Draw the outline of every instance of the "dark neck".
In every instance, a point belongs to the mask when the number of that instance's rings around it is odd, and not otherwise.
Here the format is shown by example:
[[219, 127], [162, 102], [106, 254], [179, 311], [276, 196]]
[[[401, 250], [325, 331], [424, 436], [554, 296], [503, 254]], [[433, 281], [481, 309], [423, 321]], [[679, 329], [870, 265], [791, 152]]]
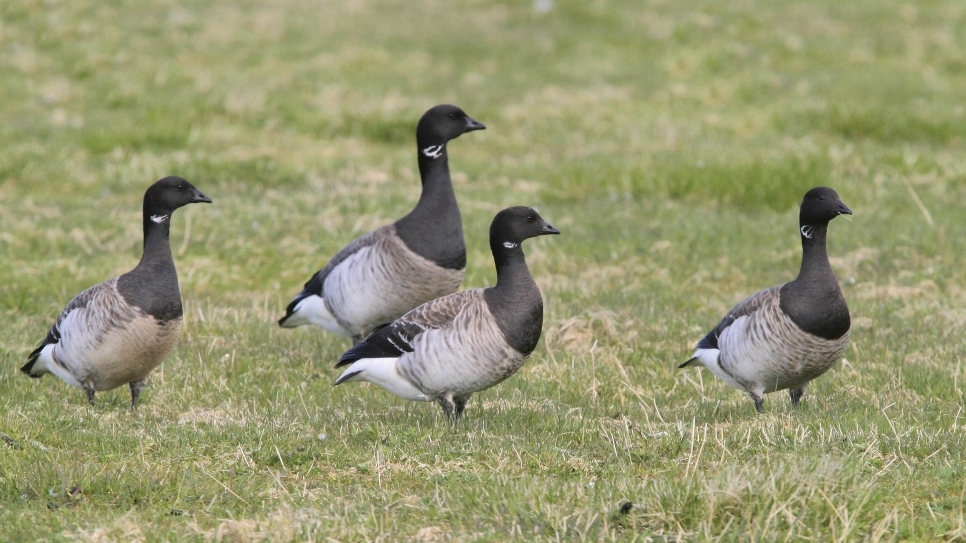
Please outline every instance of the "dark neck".
[[[450, 177], [447, 154], [445, 145], [438, 147], [432, 144], [421, 143], [417, 151], [422, 185], [422, 192], [416, 207], [407, 215], [395, 223], [397, 234], [412, 251], [444, 268], [459, 270], [465, 268], [466, 256], [461, 217]], [[427, 155], [427, 148], [436, 158]]]
[[511, 248], [501, 245], [495, 246], [491, 242], [491, 250], [493, 254], [497, 273], [497, 283], [494, 288], [508, 291], [536, 285], [527, 265], [524, 252], [520, 243]]
[[803, 255], [799, 274], [794, 282], [804, 284], [817, 283], [830, 284], [834, 283], [835, 290], [839, 290], [838, 285], [828, 259], [826, 245], [828, 223], [817, 225], [801, 225], [800, 230], [801, 242], [803, 250]]
[[826, 250], [827, 223], [816, 225], [801, 225], [801, 239], [803, 251], [802, 263], [798, 277], [793, 281], [784, 285], [781, 290], [780, 307], [801, 329], [814, 335], [828, 339], [838, 339], [850, 329], [850, 317], [844, 297], [829, 262]]
[[[133, 270], [119, 277], [118, 290], [128, 303], [141, 309], [158, 320], [163, 321], [181, 317], [183, 312], [177, 275], [172, 256], [169, 240], [171, 213], [151, 213], [145, 210], [143, 219], [144, 249], [140, 262]], [[158, 223], [150, 217], [167, 217]]]
[[161, 264], [165, 262], [173, 263], [169, 240], [170, 230], [170, 214], [164, 215], [154, 215], [157, 217], [166, 216], [162, 223], [156, 222], [149, 217], [146, 213], [143, 222], [143, 233], [144, 237], [142, 258], [138, 266]]
[[509, 345], [526, 356], [536, 348], [542, 330], [543, 314], [543, 300], [539, 289], [528, 268], [522, 248], [518, 243], [513, 249], [491, 244], [497, 271], [497, 283], [494, 287], [484, 290], [484, 296], [488, 306]]

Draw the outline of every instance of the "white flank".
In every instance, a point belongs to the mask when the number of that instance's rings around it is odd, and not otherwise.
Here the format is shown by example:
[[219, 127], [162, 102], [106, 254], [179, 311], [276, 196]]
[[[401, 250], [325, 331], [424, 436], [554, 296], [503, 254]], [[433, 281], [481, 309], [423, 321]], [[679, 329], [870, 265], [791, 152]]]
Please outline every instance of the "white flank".
[[30, 375], [39, 375], [48, 372], [53, 374], [72, 386], [79, 388], [83, 388], [80, 382], [64, 367], [56, 362], [53, 357], [54, 350], [57, 344], [49, 344], [42, 349], [37, 360], [31, 370]]
[[[358, 360], [350, 365], [342, 375], [337, 382], [366, 381], [379, 386], [397, 396], [410, 401], [432, 401], [409, 381], [398, 373], [396, 365], [398, 358], [369, 358]], [[356, 374], [347, 378], [346, 375]]]
[[300, 301], [296, 306], [291, 316], [287, 318], [282, 326], [286, 328], [292, 328], [309, 324], [318, 326], [330, 332], [347, 337], [351, 337], [351, 333], [340, 325], [337, 319], [329, 312], [323, 299], [317, 295], [311, 295]]

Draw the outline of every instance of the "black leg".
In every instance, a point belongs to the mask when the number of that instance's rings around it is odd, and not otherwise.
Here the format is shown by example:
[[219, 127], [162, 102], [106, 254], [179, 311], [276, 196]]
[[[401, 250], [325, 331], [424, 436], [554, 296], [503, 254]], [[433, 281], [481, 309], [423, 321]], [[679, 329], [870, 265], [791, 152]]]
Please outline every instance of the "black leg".
[[472, 394], [464, 396], [454, 396], [453, 400], [455, 405], [455, 417], [456, 421], [459, 421], [466, 405]]
[[804, 395], [806, 386], [804, 386], [797, 388], [793, 389], [789, 389], [789, 394], [792, 404], [794, 408], [798, 408], [801, 400]]
[[92, 384], [88, 383], [85, 383], [84, 388], [86, 392], [87, 398], [90, 405], [94, 406], [94, 399], [95, 391]]
[[453, 400], [450, 396], [446, 395], [442, 395], [437, 397], [436, 396], [436, 400], [442, 408], [447, 418], [453, 418], [454, 414], [455, 405]]
[[134, 410], [138, 402], [139, 396], [146, 383], [146, 378], [140, 380], [129, 383], [130, 388], [131, 392], [131, 409]]
[[762, 396], [754, 392], [749, 392], [752, 399], [754, 401], [755, 407], [759, 415], [763, 414], [763, 400]]

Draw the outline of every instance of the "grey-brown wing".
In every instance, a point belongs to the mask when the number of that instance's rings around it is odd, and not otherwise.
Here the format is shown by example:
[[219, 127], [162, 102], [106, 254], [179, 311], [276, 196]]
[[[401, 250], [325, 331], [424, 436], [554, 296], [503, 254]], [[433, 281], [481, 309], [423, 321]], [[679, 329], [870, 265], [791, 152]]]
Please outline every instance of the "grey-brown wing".
[[413, 344], [416, 337], [425, 331], [450, 327], [462, 310], [470, 303], [482, 300], [482, 289], [459, 292], [433, 300], [417, 307], [393, 322], [376, 328], [363, 342], [344, 353], [336, 367], [344, 366], [364, 358], [377, 358], [398, 357], [405, 353], [413, 351]]
[[[303, 295], [314, 294], [319, 296], [323, 296], [323, 287], [326, 279], [335, 267], [359, 251], [366, 247], [377, 244], [382, 238], [394, 235], [394, 225], [387, 225], [357, 238], [344, 247], [320, 270], [304, 285]], [[301, 296], [296, 299], [300, 301], [303, 296]], [[298, 301], [293, 301], [294, 305]]]
[[[117, 290], [117, 276], [86, 289], [72, 299], [62, 311], [48, 332], [44, 340], [28, 357], [28, 366], [32, 365], [36, 360], [42, 349], [48, 345], [59, 343], [64, 332], [62, 326], [90, 326], [91, 320], [99, 322], [109, 322], [122, 326], [134, 318], [133, 312], [119, 310], [116, 303], [105, 303], [105, 301], [113, 300], [119, 302], [123, 301]], [[84, 318], [76, 318], [77, 312], [85, 313]], [[87, 312], [96, 315], [94, 319], [87, 318]]]

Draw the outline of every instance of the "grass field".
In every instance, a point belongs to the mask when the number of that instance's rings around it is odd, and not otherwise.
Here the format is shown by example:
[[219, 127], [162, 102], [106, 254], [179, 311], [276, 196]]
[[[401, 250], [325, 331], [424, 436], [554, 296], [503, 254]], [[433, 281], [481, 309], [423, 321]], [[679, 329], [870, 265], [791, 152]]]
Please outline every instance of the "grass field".
[[[12, 1], [0, 3], [0, 279], [0, 540], [17, 541], [793, 541], [960, 541], [966, 539], [966, 367], [966, 5], [959, 0], [858, 2], [557, 0], [547, 3], [478, 0], [224, 1]], [[468, 241], [467, 289], [496, 280], [485, 236], [494, 213], [507, 205], [534, 205], [564, 235], [527, 242], [528, 260], [546, 299], [544, 340], [518, 376], [473, 398], [461, 423], [452, 427], [435, 405], [407, 403], [367, 384], [330, 387], [347, 340], [313, 330], [282, 330], [274, 323], [304, 281], [351, 238], [405, 214], [419, 197], [413, 127], [426, 108], [453, 102], [489, 127], [450, 144], [450, 162]], [[141, 250], [140, 203], [145, 187], [168, 173], [185, 176], [215, 201], [176, 212], [172, 233], [187, 322], [178, 348], [150, 378], [136, 414], [127, 410], [127, 389], [99, 394], [96, 406], [55, 377], [34, 381], [17, 371], [67, 301], [84, 288], [135, 266]], [[856, 214], [830, 226], [829, 253], [853, 314], [853, 333], [846, 359], [812, 385], [798, 412], [781, 393], [767, 396], [761, 417], [746, 396], [701, 371], [675, 369], [731, 305], [755, 290], [794, 278], [799, 264], [797, 206], [808, 187], [832, 185]]]

